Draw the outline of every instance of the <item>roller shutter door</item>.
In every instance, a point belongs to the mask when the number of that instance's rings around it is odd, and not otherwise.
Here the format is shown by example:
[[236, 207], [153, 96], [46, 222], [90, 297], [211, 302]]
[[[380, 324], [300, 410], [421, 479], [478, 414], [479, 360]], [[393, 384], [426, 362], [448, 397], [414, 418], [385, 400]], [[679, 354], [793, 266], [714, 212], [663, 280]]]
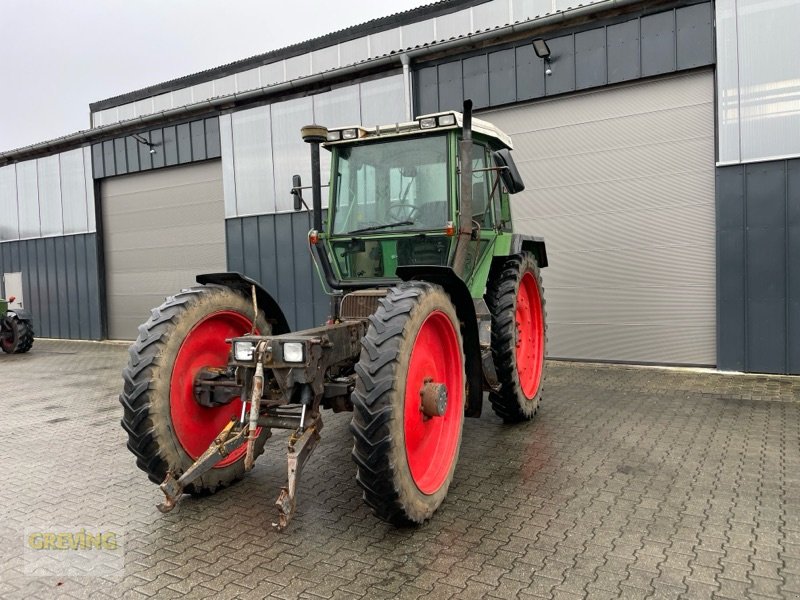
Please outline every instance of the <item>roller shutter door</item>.
[[514, 156], [528, 188], [511, 200], [516, 231], [545, 237], [551, 266], [543, 272], [549, 322], [549, 356], [559, 358], [706, 365], [716, 365], [714, 149], [713, 74], [708, 70], [482, 113], [478, 116], [492, 122], [514, 138]]
[[147, 319], [152, 308], [162, 303], [165, 297], [194, 284], [197, 273], [224, 271], [226, 266], [223, 192], [220, 160], [110, 178], [102, 182], [102, 204], [107, 296], [108, 334], [111, 339], [129, 340], [136, 338], [138, 325]]

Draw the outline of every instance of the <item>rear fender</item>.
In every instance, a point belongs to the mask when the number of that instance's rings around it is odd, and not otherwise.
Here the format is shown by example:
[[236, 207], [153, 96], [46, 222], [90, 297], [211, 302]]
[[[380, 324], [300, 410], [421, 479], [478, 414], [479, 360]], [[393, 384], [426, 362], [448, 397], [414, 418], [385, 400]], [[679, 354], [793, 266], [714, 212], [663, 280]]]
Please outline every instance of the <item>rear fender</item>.
[[440, 285], [450, 296], [461, 324], [461, 329], [464, 345], [466, 375], [467, 379], [467, 398], [465, 416], [470, 417], [480, 417], [481, 413], [483, 396], [482, 384], [483, 378], [477, 320], [474, 304], [466, 284], [455, 273], [450, 266], [407, 265], [397, 267], [395, 275], [404, 281], [425, 281]]
[[15, 318], [20, 321], [32, 322], [32, 316], [29, 310], [21, 309], [9, 309], [7, 312], [7, 316], [10, 318]]
[[291, 331], [283, 311], [274, 299], [262, 286], [252, 279], [237, 272], [225, 272], [198, 275], [195, 280], [201, 284], [212, 284], [221, 285], [233, 289], [250, 299], [252, 286], [255, 286], [258, 305], [264, 311], [267, 321], [272, 323], [272, 335], [282, 335]]
[[530, 236], [515, 233], [512, 237], [511, 246], [510, 250], [511, 254], [518, 254], [523, 251], [531, 252], [536, 257], [539, 268], [544, 268], [548, 266], [547, 254], [544, 239], [540, 237]]

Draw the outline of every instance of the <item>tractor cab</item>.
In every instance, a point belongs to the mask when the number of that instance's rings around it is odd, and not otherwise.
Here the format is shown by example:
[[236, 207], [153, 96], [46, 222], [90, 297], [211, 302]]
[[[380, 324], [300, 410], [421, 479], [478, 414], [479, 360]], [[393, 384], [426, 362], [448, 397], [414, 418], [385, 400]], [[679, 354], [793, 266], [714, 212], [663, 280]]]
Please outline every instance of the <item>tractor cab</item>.
[[[332, 152], [328, 210], [324, 231], [314, 230], [311, 234], [330, 282], [341, 288], [384, 287], [397, 281], [397, 266], [455, 266], [457, 245], [466, 244], [461, 269], [468, 284], [482, 257], [492, 256], [491, 248], [498, 236], [511, 235], [508, 195], [524, 188], [511, 158], [512, 143], [509, 137], [488, 122], [468, 118], [466, 129], [463, 114], [456, 112], [442, 112], [391, 126], [337, 128], [324, 131], [323, 147]], [[461, 154], [465, 140], [468, 145], [465, 162]]]

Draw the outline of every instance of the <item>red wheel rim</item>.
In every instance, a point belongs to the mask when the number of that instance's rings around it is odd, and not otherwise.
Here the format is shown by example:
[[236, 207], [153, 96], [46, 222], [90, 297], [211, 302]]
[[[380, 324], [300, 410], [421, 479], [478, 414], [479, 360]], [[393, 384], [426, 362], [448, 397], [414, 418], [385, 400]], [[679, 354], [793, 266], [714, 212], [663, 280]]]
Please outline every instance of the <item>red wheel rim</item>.
[[[178, 352], [173, 368], [170, 389], [170, 404], [171, 418], [176, 437], [183, 448], [192, 459], [196, 459], [203, 453], [232, 417], [240, 417], [242, 402], [238, 397], [227, 405], [211, 408], [202, 406], [195, 399], [193, 390], [194, 380], [198, 371], [206, 367], [220, 367], [227, 364], [230, 346], [224, 340], [249, 333], [252, 323], [245, 315], [231, 311], [220, 311], [208, 315], [194, 326], [186, 336]], [[244, 455], [247, 446], [241, 446], [214, 467], [221, 468], [233, 463]]]
[[516, 361], [519, 381], [524, 395], [529, 399], [533, 398], [539, 387], [542, 374], [544, 358], [544, 326], [540, 294], [537, 284], [531, 272], [526, 272], [523, 276], [519, 286], [516, 305], [516, 325], [517, 329], [516, 352]]
[[[404, 429], [406, 454], [411, 475], [419, 490], [425, 494], [432, 494], [439, 490], [445, 482], [456, 457], [463, 415], [464, 389], [463, 361], [456, 331], [448, 316], [440, 311], [433, 311], [424, 321], [418, 333], [411, 353], [406, 381], [404, 404]], [[448, 399], [444, 415], [428, 418], [422, 413], [420, 392], [427, 378], [446, 385]]]

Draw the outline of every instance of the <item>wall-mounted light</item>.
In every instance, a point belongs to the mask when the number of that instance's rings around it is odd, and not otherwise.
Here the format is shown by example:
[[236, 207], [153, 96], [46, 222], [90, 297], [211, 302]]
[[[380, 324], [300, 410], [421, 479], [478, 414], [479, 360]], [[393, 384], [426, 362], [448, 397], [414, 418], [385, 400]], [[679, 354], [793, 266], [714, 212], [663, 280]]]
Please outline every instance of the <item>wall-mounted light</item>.
[[148, 146], [150, 155], [156, 154], [156, 148], [154, 148], [160, 144], [153, 143], [137, 134], [133, 134], [131, 137], [141, 144]]
[[537, 57], [541, 58], [544, 60], [546, 67], [545, 74], [550, 77], [553, 73], [552, 68], [552, 63], [551, 52], [548, 45], [545, 40], [541, 38], [537, 38], [532, 41], [532, 44]]

